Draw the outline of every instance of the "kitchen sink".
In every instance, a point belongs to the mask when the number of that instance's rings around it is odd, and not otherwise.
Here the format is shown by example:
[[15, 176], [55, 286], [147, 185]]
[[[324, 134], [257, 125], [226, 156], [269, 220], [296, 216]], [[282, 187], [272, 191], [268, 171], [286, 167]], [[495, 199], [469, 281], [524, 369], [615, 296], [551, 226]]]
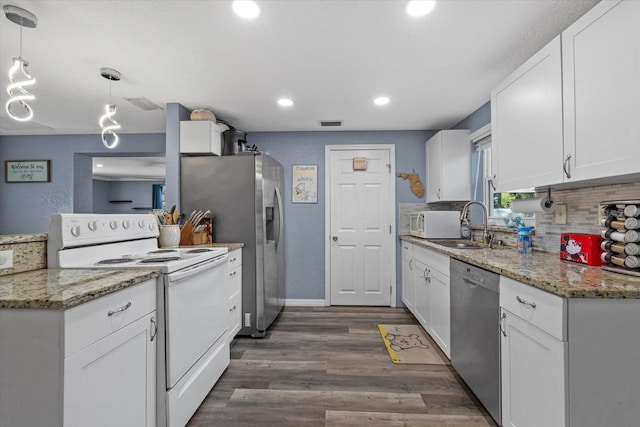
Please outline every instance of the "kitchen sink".
[[453, 239], [427, 239], [427, 241], [449, 248], [456, 249], [482, 249], [486, 247], [481, 244], [475, 242], [471, 242], [467, 240]]

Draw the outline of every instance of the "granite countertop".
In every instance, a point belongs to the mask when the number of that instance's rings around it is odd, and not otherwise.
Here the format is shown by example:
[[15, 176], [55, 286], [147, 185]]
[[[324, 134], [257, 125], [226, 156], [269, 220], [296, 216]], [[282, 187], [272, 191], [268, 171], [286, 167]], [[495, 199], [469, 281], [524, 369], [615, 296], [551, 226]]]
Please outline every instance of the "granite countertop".
[[55, 309], [59, 310], [66, 309], [136, 284], [159, 276], [159, 272], [155, 270], [144, 270], [140, 269], [124, 270], [89, 269], [41, 269], [32, 271], [14, 274], [0, 277], [0, 308]]
[[46, 233], [39, 233], [35, 234], [22, 234], [4, 235], [0, 235], [0, 245], [4, 245], [22, 243], [34, 242], [45, 241], [46, 243], [48, 234]]
[[204, 247], [204, 248], [208, 247], [212, 248], [217, 247], [227, 247], [229, 251], [232, 251], [244, 247], [244, 243], [220, 243], [216, 242], [214, 243], [188, 246], [186, 245], [182, 245], [179, 247]]
[[399, 239], [432, 249], [457, 259], [500, 274], [521, 282], [563, 297], [572, 298], [583, 298], [640, 299], [640, 277], [636, 277], [604, 270], [602, 268], [560, 260], [558, 253], [535, 251], [529, 260], [523, 261], [518, 257], [515, 247], [506, 246], [492, 249], [457, 249], [445, 247], [421, 238], [406, 235], [402, 235]]

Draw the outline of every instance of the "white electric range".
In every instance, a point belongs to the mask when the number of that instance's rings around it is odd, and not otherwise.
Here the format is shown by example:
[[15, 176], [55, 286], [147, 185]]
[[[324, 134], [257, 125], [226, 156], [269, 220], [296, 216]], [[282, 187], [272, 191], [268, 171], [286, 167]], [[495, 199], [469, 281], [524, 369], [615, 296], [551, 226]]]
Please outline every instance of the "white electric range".
[[226, 279], [227, 248], [159, 248], [157, 243], [159, 234], [158, 223], [153, 215], [57, 214], [51, 216], [47, 246], [49, 268], [159, 269], [157, 312], [158, 319], [157, 376], [157, 425], [172, 427], [185, 425], [229, 364], [230, 356], [228, 340], [225, 339], [228, 313], [227, 303], [229, 290]]

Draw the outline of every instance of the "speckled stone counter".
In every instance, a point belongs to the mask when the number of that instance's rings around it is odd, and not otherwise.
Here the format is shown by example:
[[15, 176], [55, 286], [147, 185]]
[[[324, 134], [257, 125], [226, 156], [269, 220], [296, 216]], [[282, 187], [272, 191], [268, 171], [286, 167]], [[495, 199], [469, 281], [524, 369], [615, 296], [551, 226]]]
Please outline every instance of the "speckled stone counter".
[[12, 251], [13, 267], [0, 269], [0, 276], [10, 275], [18, 273], [46, 268], [46, 255], [47, 233], [40, 233], [38, 234], [26, 234], [0, 235], [0, 251], [4, 251], [8, 250]]
[[534, 251], [533, 255], [530, 260], [522, 261], [518, 256], [514, 247], [505, 247], [490, 249], [455, 249], [442, 246], [424, 239], [403, 235], [399, 239], [432, 249], [457, 259], [517, 280], [521, 282], [563, 297], [572, 298], [589, 298], [640, 299], [640, 278], [622, 274], [606, 271], [599, 267], [594, 267], [560, 260], [558, 254], [554, 253]]
[[115, 270], [93, 269], [43, 269], [0, 277], [0, 308], [55, 309], [59, 310], [66, 309], [116, 291], [159, 276], [159, 272], [155, 270]]
[[210, 248], [217, 247], [227, 247], [229, 251], [232, 251], [244, 247], [244, 243], [220, 243], [216, 242], [216, 243], [188, 246], [180, 246], [183, 247], [212, 247]]

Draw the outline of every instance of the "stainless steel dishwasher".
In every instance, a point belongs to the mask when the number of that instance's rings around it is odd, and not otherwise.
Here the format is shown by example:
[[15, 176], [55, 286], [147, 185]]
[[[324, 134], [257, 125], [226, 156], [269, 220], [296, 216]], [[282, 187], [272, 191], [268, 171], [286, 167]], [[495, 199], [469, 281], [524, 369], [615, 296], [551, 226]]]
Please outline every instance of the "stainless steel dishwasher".
[[499, 275], [497, 274], [452, 258], [450, 264], [451, 318], [451, 363], [456, 370], [496, 422], [501, 426], [500, 347], [499, 314]]

